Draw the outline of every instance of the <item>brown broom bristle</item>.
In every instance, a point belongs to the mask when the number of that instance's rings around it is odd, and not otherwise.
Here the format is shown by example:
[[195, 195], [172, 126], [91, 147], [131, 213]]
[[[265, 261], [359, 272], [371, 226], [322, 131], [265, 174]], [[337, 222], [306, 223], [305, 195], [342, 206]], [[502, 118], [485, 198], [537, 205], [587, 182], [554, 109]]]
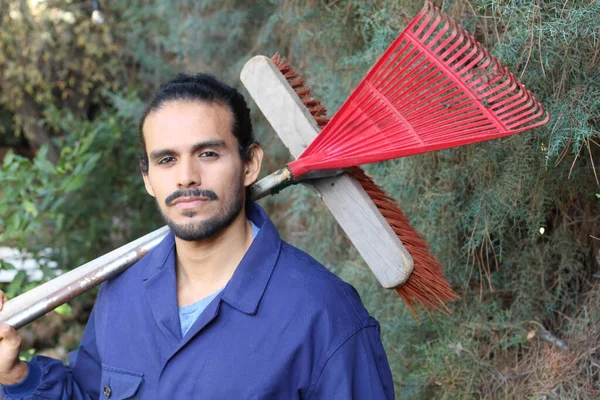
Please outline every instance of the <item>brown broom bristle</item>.
[[[382, 214], [412, 257], [414, 264], [413, 271], [407, 281], [401, 286], [395, 289], [398, 294], [404, 301], [415, 318], [419, 319], [414, 307], [419, 306], [429, 313], [430, 310], [436, 310], [446, 314], [450, 312], [446, 303], [460, 298], [452, 289], [443, 274], [442, 266], [439, 262], [428, 250], [428, 244], [422, 237], [411, 225], [407, 217], [400, 209], [394, 199], [389, 196], [359, 167], [353, 167], [347, 170], [356, 178]], [[329, 122], [329, 118], [325, 116], [326, 109], [319, 100], [313, 97], [310, 90], [305, 85], [305, 80], [299, 76], [287, 62], [285, 58], [276, 53], [272, 59], [321, 128]]]

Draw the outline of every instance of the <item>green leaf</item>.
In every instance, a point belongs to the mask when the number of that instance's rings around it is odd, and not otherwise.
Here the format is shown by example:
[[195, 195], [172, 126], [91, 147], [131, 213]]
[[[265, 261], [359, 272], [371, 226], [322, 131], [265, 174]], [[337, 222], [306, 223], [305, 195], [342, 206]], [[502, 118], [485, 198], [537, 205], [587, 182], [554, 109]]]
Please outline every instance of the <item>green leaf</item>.
[[36, 350], [33, 348], [28, 348], [30, 349], [23, 350], [20, 355], [19, 358], [20, 360], [25, 361], [31, 361], [31, 360], [36, 353]]
[[30, 201], [26, 200], [23, 201], [23, 206], [27, 212], [33, 216], [35, 219], [39, 214], [39, 213], [34, 203]]
[[5, 261], [1, 259], [0, 260], [0, 270], [14, 270], [15, 268], [12, 264]]
[[46, 144], [41, 146], [37, 154], [36, 158], [40, 158], [45, 159], [47, 158], [48, 149], [48, 145]]
[[26, 283], [27, 279], [25, 272], [21, 270], [15, 275], [13, 279], [8, 286], [5, 292], [8, 298], [13, 298], [20, 294], [22, 290], [21, 290]]
[[35, 159], [34, 162], [35, 166], [41, 171], [47, 174], [55, 174], [56, 172], [54, 165], [46, 158], [44, 156], [44, 158], [38, 155]]
[[65, 316], [71, 316], [72, 314], [72, 310], [71, 306], [67, 303], [64, 304], [56, 308], [54, 311], [60, 315]]
[[71, 147], [66, 146], [62, 148], [61, 151], [60, 157], [63, 158], [67, 155], [72, 154], [73, 151]]
[[8, 166], [12, 164], [13, 160], [15, 159], [15, 155], [13, 150], [11, 149], [5, 154], [3, 162], [3, 168], [8, 168]]
[[78, 150], [79, 154], [82, 154], [86, 152], [92, 144], [97, 134], [97, 130], [85, 137], [85, 138], [80, 144], [80, 146]]
[[96, 153], [91, 155], [89, 159], [83, 165], [81, 172], [81, 173], [86, 174], [87, 174], [93, 170], [97, 163], [100, 158], [101, 154], [100, 153]]
[[85, 181], [84, 176], [80, 175], [69, 175], [63, 182], [61, 186], [61, 189], [68, 193], [75, 191], [81, 187], [84, 183]]

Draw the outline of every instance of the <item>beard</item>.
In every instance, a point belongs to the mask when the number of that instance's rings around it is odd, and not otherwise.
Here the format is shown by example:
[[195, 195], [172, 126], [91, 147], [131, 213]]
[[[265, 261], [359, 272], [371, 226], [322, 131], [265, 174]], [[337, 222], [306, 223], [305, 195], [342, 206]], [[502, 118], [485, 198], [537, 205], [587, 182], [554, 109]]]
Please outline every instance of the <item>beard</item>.
[[[244, 185], [236, 185], [230, 201], [215, 215], [205, 220], [179, 224], [168, 218], [159, 206], [159, 210], [166, 223], [177, 238], [186, 241], [198, 241], [207, 239], [229, 227], [241, 212], [244, 201]], [[172, 201], [180, 197], [198, 197], [203, 196], [213, 201], [218, 200], [218, 196], [213, 191], [194, 188], [188, 190], [178, 191], [169, 196], [165, 201], [168, 207]], [[197, 211], [185, 211], [183, 215], [190, 218], [196, 215]]]

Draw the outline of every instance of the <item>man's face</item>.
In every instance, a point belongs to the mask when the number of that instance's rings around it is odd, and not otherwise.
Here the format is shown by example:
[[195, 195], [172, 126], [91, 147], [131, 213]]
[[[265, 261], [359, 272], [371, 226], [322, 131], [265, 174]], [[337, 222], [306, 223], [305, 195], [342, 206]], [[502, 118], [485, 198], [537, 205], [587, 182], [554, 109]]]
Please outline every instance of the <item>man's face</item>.
[[148, 158], [148, 174], [143, 176], [147, 191], [155, 197], [161, 214], [176, 236], [184, 240], [196, 241], [206, 239], [228, 227], [238, 216], [243, 207], [245, 188], [255, 180], [258, 173], [255, 162], [244, 163], [239, 155], [237, 138], [232, 134], [233, 114], [227, 106], [194, 101], [170, 101], [148, 115], [143, 126], [143, 130]]

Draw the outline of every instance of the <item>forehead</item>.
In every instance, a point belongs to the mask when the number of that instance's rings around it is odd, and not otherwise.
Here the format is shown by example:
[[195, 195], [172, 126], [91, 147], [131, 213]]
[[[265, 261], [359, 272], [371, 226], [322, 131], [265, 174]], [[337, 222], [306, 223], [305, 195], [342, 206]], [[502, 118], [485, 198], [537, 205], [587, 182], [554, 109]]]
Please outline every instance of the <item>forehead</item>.
[[195, 101], [168, 101], [155, 110], [149, 113], [143, 125], [142, 129], [147, 149], [165, 146], [174, 147], [172, 146], [191, 144], [199, 141], [219, 139], [230, 145], [237, 146], [237, 140], [232, 132], [233, 122], [233, 115], [228, 106], [217, 103], [210, 103]]

